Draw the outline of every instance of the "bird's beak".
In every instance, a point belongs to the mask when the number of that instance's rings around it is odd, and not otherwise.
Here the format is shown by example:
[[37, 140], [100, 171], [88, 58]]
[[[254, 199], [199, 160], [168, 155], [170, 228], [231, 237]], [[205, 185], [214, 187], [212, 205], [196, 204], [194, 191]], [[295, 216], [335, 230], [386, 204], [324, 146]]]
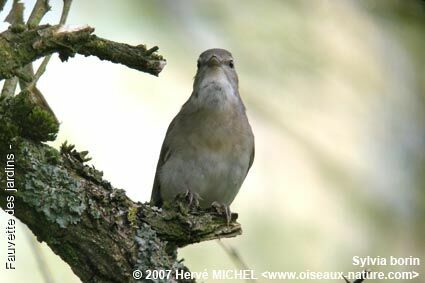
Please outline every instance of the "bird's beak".
[[208, 66], [212, 67], [213, 66], [219, 66], [220, 64], [220, 62], [218, 58], [214, 55], [208, 60]]

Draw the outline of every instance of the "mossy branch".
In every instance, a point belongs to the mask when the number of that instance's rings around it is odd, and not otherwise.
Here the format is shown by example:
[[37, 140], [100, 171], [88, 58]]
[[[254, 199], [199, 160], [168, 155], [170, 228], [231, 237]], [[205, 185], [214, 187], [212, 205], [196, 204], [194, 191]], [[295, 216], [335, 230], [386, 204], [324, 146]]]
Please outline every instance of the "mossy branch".
[[[163, 269], [173, 271], [171, 278], [162, 282], [194, 282], [194, 280], [173, 280], [175, 270], [188, 270], [177, 258], [177, 247], [208, 240], [236, 236], [242, 232], [235, 213], [229, 225], [225, 218], [212, 211], [205, 211], [189, 205], [181, 195], [171, 207], [161, 209], [130, 200], [122, 190], [115, 188], [101, 177], [103, 173], [85, 164], [89, 159], [86, 152], [77, 152], [72, 146], [64, 144], [59, 151], [42, 143], [55, 139], [60, 125], [46, 102], [36, 98], [43, 95], [34, 96], [35, 84], [46, 67], [43, 63], [35, 75], [31, 65], [34, 60], [47, 56], [43, 62], [48, 62], [49, 55], [57, 52], [61, 60], [65, 61], [76, 54], [93, 56], [155, 75], [160, 73], [166, 62], [157, 52], [157, 47], [147, 49], [144, 45], [132, 46], [103, 39], [93, 35], [94, 29], [87, 26], [74, 29], [67, 29], [61, 25], [53, 26], [47, 25], [37, 26], [43, 16], [50, 8], [46, 0], [37, 0], [27, 24], [23, 24], [23, 5], [17, 1], [8, 18], [13, 23], [8, 30], [0, 34], [0, 80], [7, 79], [0, 98], [0, 161], [5, 165], [8, 154], [13, 153], [16, 158], [13, 163], [13, 178], [17, 191], [0, 190], [0, 205], [7, 213], [11, 212], [31, 229], [39, 241], [45, 241], [54, 252], [70, 265], [76, 275], [84, 282], [133, 282], [132, 272], [136, 269], [143, 271]], [[61, 19], [63, 25], [72, 0], [64, 0], [64, 10]], [[5, 181], [9, 173], [2, 170], [0, 174], [0, 187], [6, 188]], [[19, 95], [13, 96], [18, 79], [23, 90]], [[13, 197], [16, 208], [11, 210], [9, 197]], [[143, 282], [150, 281], [142, 278]]]
[[162, 70], [166, 63], [162, 56], [155, 53], [157, 48], [148, 49], [143, 45], [133, 46], [104, 39], [92, 34], [94, 30], [93, 28], [86, 26], [74, 29], [67, 29], [60, 25], [53, 26], [47, 25], [39, 26], [29, 30], [24, 26], [11, 26], [8, 30], [0, 34], [0, 80], [9, 78], [16, 76], [30, 81], [32, 79], [23, 77], [19, 70], [22, 67], [40, 58], [53, 53], [58, 53], [61, 60], [64, 61], [78, 53], [87, 56], [96, 56], [102, 60], [106, 60], [125, 65], [131, 68], [157, 76]]
[[[0, 116], [3, 120], [0, 124], [0, 150], [1, 164], [6, 164], [6, 155], [12, 153], [17, 157], [13, 164], [17, 192], [8, 192], [4, 189], [0, 190], [0, 206], [7, 211], [7, 196], [14, 196], [16, 207], [14, 215], [29, 227], [40, 241], [45, 241], [54, 252], [70, 265], [76, 275], [84, 282], [133, 282], [132, 275], [133, 270], [162, 269], [174, 271], [187, 268], [177, 258], [177, 247], [208, 240], [235, 236], [241, 234], [241, 228], [234, 218], [228, 226], [225, 218], [211, 211], [205, 211], [188, 205], [183, 196], [175, 202], [174, 206], [167, 209], [161, 209], [129, 199], [123, 190], [115, 188], [107, 181], [102, 178], [102, 172], [84, 163], [89, 159], [86, 152], [77, 152], [72, 145], [64, 144], [59, 151], [40, 142], [54, 139], [58, 130], [58, 125], [48, 112], [33, 103], [28, 94], [24, 92], [14, 97], [4, 97], [0, 99]], [[0, 170], [1, 188], [5, 188], [6, 171]], [[178, 282], [193, 282], [193, 280], [178, 280]], [[176, 282], [170, 279], [163, 282]]]

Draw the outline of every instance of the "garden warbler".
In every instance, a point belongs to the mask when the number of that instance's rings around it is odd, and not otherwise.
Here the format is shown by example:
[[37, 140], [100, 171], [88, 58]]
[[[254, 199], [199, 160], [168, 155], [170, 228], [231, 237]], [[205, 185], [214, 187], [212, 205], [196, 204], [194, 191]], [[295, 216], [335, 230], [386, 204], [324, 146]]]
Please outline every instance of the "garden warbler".
[[254, 138], [238, 88], [238, 78], [231, 53], [223, 49], [209, 49], [202, 53], [198, 59], [196, 75], [194, 81], [192, 94], [169, 125], [161, 150], [155, 176], [151, 199], [151, 203], [156, 206], [161, 207], [164, 203], [173, 201], [178, 194], [186, 193], [194, 197], [202, 208], [218, 205], [225, 209], [226, 217], [230, 212], [229, 207], [237, 194], [253, 162], [254, 156]]

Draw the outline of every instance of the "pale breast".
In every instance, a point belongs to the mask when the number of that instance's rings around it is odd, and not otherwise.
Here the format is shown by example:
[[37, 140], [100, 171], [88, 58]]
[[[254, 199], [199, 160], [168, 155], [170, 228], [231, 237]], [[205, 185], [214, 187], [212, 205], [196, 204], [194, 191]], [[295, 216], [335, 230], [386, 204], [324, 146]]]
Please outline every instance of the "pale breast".
[[[245, 113], [238, 113], [234, 112], [224, 115], [207, 111], [202, 111], [183, 116], [181, 120], [176, 122], [174, 129], [175, 133], [170, 141], [173, 145], [172, 153], [160, 172], [161, 191], [164, 199], [173, 199], [177, 193], [189, 190], [199, 194], [202, 206], [208, 206], [215, 201], [228, 205], [232, 202], [239, 190], [248, 170], [250, 156], [253, 145], [253, 136]], [[194, 118], [197, 122], [193, 123]]]

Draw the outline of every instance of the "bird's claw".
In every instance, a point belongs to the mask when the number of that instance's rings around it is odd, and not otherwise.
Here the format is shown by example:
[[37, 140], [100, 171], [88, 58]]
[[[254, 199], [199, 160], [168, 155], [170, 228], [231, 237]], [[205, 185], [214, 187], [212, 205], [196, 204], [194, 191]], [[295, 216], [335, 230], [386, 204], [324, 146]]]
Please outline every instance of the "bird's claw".
[[195, 193], [193, 193], [190, 189], [186, 189], [188, 190], [185, 193], [185, 197], [188, 203], [189, 207], [195, 206], [193, 207], [199, 207], [199, 201], [200, 197], [199, 194]]
[[225, 217], [227, 225], [229, 225], [231, 221], [232, 217], [232, 214], [229, 206], [219, 203], [215, 201], [211, 204], [212, 208], [220, 215], [222, 215]]

